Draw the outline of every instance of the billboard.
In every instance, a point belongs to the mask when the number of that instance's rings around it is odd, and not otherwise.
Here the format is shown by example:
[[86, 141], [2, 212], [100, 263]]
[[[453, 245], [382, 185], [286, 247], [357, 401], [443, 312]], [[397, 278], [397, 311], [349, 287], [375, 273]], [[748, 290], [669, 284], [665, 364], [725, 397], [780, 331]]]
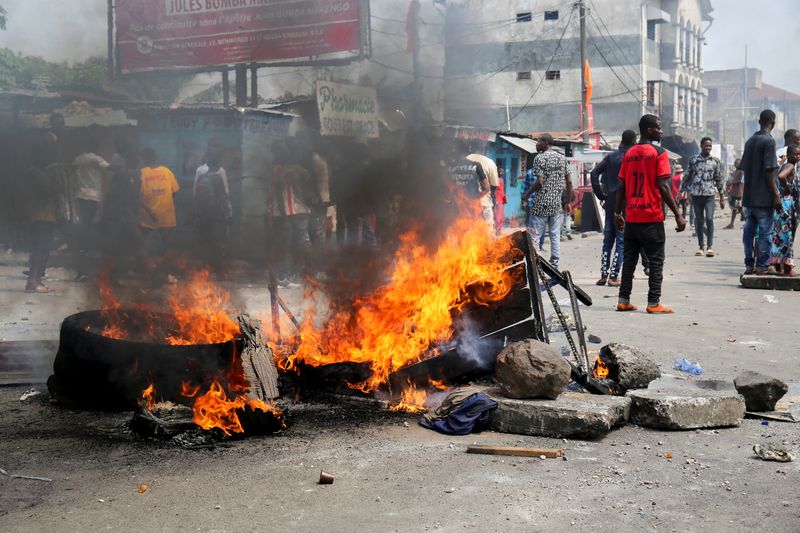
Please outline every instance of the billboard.
[[324, 136], [340, 136], [366, 138], [379, 138], [379, 116], [377, 92], [374, 88], [317, 80], [317, 104], [320, 120], [320, 133]]
[[367, 42], [368, 6], [366, 0], [114, 0], [116, 46], [115, 55], [119, 72], [126, 73], [175, 68], [202, 69], [239, 63], [266, 62], [286, 63], [358, 56]]

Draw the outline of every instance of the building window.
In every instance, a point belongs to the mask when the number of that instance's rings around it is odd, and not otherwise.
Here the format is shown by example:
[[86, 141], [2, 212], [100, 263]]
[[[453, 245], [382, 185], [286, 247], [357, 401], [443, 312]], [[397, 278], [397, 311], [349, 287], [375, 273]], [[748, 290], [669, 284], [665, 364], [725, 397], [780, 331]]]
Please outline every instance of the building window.
[[559, 18], [559, 11], [555, 10], [557, 11], [545, 11], [544, 14], [544, 19], [545, 21], [549, 21], [558, 20]]
[[518, 23], [527, 22], [531, 22], [532, 20], [532, 12], [521, 12], [516, 14], [516, 20]]
[[656, 41], [656, 27], [657, 25], [655, 20], [648, 20], [647, 23], [647, 39], [652, 41]]
[[559, 80], [561, 79], [561, 75], [560, 70], [547, 70], [545, 74], [545, 79], [548, 80]]
[[519, 71], [521, 72], [517, 72], [517, 81], [530, 80], [532, 79], [532, 72], [530, 71]]
[[646, 88], [646, 105], [649, 107], [656, 107], [656, 81], [648, 81]]
[[715, 102], [718, 100], [719, 96], [718, 89], [716, 88], [708, 88], [708, 101], [711, 102]]

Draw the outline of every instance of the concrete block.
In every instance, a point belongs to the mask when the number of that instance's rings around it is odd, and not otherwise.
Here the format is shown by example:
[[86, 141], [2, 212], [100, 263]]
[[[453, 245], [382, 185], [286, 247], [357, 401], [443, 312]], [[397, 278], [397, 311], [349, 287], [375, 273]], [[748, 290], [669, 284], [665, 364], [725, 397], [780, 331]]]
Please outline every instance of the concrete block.
[[628, 419], [631, 402], [629, 398], [613, 396], [601, 396], [569, 392], [561, 394], [556, 400], [522, 400], [506, 398], [495, 391], [486, 391], [498, 404], [498, 408], [492, 413], [490, 428], [498, 432], [547, 437], [591, 439], [603, 436], [616, 426], [623, 425]]
[[642, 390], [630, 391], [626, 396], [632, 399], [630, 421], [641, 426], [660, 429], [690, 429], [735, 426], [739, 425], [744, 416], [745, 406], [744, 398], [739, 394], [722, 391], [687, 389], [668, 390]]

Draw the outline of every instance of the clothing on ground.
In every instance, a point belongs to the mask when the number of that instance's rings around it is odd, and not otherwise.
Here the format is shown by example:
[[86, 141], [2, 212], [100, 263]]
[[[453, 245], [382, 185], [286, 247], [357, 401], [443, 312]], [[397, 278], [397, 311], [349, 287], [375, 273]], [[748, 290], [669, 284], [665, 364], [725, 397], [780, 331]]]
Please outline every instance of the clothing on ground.
[[420, 425], [426, 428], [435, 430], [441, 433], [451, 435], [465, 435], [483, 430], [488, 424], [491, 411], [497, 408], [497, 402], [482, 392], [476, 392], [463, 399], [463, 394], [457, 391], [452, 394], [458, 394], [457, 399], [451, 400], [449, 395], [445, 402], [449, 402], [447, 413], [442, 417], [430, 418], [427, 414], [419, 420]]

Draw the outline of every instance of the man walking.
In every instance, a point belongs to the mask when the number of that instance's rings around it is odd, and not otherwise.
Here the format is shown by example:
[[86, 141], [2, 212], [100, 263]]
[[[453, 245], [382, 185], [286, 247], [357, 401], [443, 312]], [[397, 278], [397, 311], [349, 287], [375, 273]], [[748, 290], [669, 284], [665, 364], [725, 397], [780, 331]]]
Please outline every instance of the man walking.
[[[745, 257], [745, 274], [768, 275], [774, 212], [782, 205], [776, 182], [776, 177], [778, 166], [774, 140], [770, 134], [775, 124], [775, 113], [770, 110], [762, 110], [759, 119], [760, 129], [746, 143], [740, 167], [744, 174], [743, 206], [745, 210], [745, 219], [743, 235], [743, 242]], [[759, 234], [756, 243], [756, 230]]]
[[[704, 137], [701, 141], [701, 152], [691, 158], [687, 169], [683, 176], [684, 184], [691, 194], [696, 222], [696, 231], [699, 247], [696, 256], [714, 257], [713, 243], [714, 231], [713, 221], [715, 206], [715, 190], [719, 197], [720, 208], [724, 210], [724, 202], [721, 169], [721, 163], [719, 159], [711, 155], [712, 145], [712, 138]], [[706, 243], [708, 248], [704, 249]]]
[[591, 181], [593, 192], [603, 204], [605, 214], [604, 221], [604, 237], [601, 256], [601, 277], [595, 284], [602, 286], [607, 284], [613, 287], [620, 287], [619, 275], [623, 261], [624, 239], [623, 232], [618, 230], [614, 218], [616, 197], [619, 186], [619, 177], [624, 155], [636, 142], [636, 133], [631, 130], [627, 130], [622, 133], [622, 137], [617, 151], [608, 154], [591, 172]]
[[566, 192], [566, 197], [571, 197], [572, 191], [571, 171], [565, 157], [561, 154], [551, 149], [553, 141], [552, 135], [546, 133], [540, 136], [536, 143], [538, 153], [531, 168], [537, 179], [531, 189], [535, 194], [531, 210], [532, 216], [531, 220], [534, 230], [534, 237], [538, 240], [539, 250], [543, 245], [546, 230], [549, 234], [551, 250], [550, 262], [557, 268], [559, 263], [560, 255], [560, 236], [562, 224], [562, 196]]
[[666, 314], [674, 312], [660, 303], [665, 253], [665, 238], [663, 201], [672, 211], [677, 223], [676, 231], [682, 232], [687, 224], [679, 212], [672, 192], [670, 164], [666, 150], [652, 143], [660, 141], [662, 136], [661, 120], [656, 116], [647, 114], [641, 118], [639, 124], [641, 142], [629, 149], [624, 155], [619, 177], [622, 184], [617, 191], [615, 221], [620, 231], [624, 231], [624, 262], [617, 311], [634, 311], [638, 309], [630, 303], [634, 274], [640, 252], [644, 251], [649, 261], [649, 291], [646, 311], [651, 314]]
[[740, 169], [741, 165], [741, 159], [736, 159], [734, 163], [734, 168], [728, 186], [728, 190], [729, 204], [731, 208], [731, 219], [729, 224], [722, 229], [733, 229], [737, 213], [744, 221], [744, 213], [742, 207], [743, 185], [743, 173]]

